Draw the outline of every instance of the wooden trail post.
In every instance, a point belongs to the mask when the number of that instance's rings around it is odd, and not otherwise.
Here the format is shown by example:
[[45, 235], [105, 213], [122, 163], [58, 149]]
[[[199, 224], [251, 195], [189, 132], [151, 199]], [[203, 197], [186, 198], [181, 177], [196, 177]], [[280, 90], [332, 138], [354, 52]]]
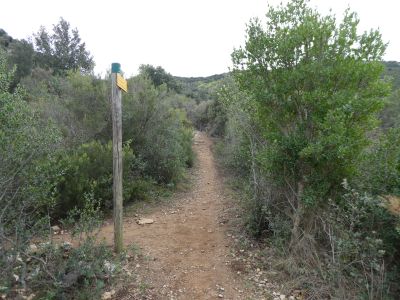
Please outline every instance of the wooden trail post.
[[121, 89], [127, 92], [127, 81], [120, 75], [121, 67], [119, 63], [112, 63], [112, 75], [111, 73], [112, 84], [111, 93], [113, 138], [113, 210], [114, 232], [114, 247], [116, 252], [119, 253], [123, 250], [123, 199], [122, 184], [123, 180], [122, 175], [122, 157], [123, 153], [122, 148], [122, 118]]

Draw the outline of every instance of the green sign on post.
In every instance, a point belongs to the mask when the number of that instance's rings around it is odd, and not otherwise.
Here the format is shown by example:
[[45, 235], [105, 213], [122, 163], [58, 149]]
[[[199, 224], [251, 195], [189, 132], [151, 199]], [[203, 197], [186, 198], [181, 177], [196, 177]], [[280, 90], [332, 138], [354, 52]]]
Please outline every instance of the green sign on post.
[[111, 72], [114, 73], [121, 73], [121, 64], [119, 63], [112, 63], [111, 68]]

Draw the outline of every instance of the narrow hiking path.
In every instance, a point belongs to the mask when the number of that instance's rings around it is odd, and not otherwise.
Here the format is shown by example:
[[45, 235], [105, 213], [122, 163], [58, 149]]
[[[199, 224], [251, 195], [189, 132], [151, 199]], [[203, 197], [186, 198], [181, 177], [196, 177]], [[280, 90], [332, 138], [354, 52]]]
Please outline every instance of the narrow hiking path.
[[[172, 203], [155, 209], [142, 217], [154, 219], [154, 224], [138, 225], [134, 217], [127, 217], [124, 221], [124, 242], [126, 246], [133, 242], [139, 246], [148, 259], [145, 266], [137, 264], [134, 271], [147, 283], [144, 288], [151, 289], [152, 297], [143, 299], [249, 299], [249, 295], [244, 290], [244, 286], [237, 274], [232, 270], [229, 264], [229, 241], [226, 232], [224, 214], [224, 203], [226, 198], [222, 181], [219, 177], [211, 150], [212, 142], [204, 133], [196, 132], [194, 143], [194, 150], [197, 156], [197, 162], [194, 170], [192, 186], [188, 191], [178, 193]], [[118, 299], [140, 299], [127, 287], [116, 294]], [[112, 243], [113, 230], [112, 225], [107, 225], [101, 231], [100, 236]]]

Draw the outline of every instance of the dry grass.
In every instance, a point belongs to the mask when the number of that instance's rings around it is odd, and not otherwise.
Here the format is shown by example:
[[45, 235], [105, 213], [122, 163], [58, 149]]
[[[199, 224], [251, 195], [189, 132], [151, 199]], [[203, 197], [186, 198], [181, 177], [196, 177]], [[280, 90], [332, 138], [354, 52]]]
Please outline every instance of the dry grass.
[[383, 197], [383, 201], [384, 205], [388, 210], [388, 211], [394, 215], [399, 216], [400, 216], [400, 197], [392, 195], [387, 195]]

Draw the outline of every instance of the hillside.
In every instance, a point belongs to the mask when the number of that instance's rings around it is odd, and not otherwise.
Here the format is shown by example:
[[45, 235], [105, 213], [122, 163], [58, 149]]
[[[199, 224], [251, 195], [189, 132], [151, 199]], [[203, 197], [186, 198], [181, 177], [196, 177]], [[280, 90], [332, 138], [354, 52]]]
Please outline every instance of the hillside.
[[218, 91], [230, 75], [227, 73], [222, 74], [218, 74], [205, 77], [180, 77], [174, 76], [175, 80], [177, 81], [181, 88], [181, 93], [189, 97], [194, 99], [198, 102], [215, 99]]
[[388, 76], [393, 79], [393, 90], [398, 89], [400, 88], [400, 62], [394, 61], [386, 61], [384, 62], [385, 68], [385, 75]]

